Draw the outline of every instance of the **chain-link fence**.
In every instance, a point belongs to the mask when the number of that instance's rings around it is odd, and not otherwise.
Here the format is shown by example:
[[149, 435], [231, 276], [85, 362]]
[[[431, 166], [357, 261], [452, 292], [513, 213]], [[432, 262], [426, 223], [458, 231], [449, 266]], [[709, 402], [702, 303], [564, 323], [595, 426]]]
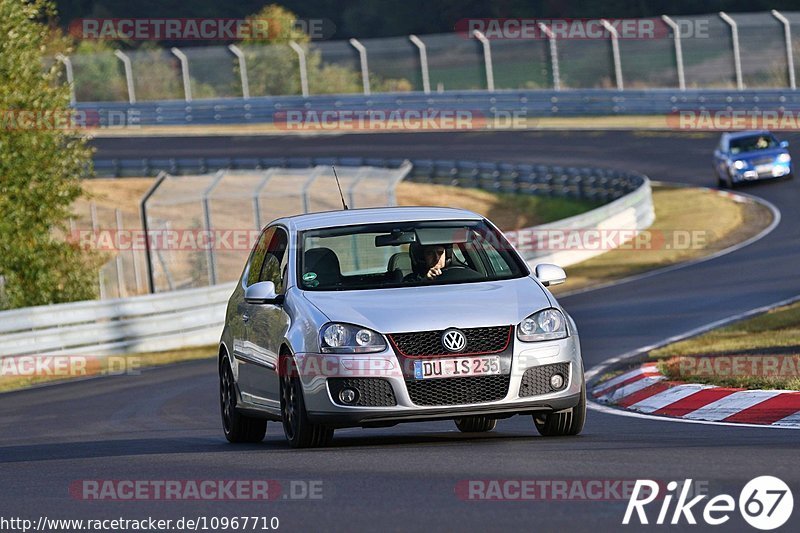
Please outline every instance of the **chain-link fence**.
[[[150, 292], [158, 292], [223, 283], [237, 279], [260, 228], [273, 219], [304, 213], [340, 209], [342, 200], [331, 167], [319, 165], [305, 168], [276, 168], [245, 170], [220, 170], [213, 174], [178, 176], [162, 173], [145, 196], [139, 209], [115, 209], [85, 200], [76, 205], [70, 225], [71, 233], [81, 244], [94, 247], [109, 257], [99, 273], [100, 299], [118, 298]], [[336, 166], [343, 196], [349, 207], [357, 208], [396, 205], [395, 188], [411, 169], [411, 164], [405, 163], [396, 168], [380, 168], [368, 166]]]
[[79, 102], [138, 101], [263, 96], [500, 89], [657, 88], [794, 88], [794, 71], [800, 61], [800, 12], [727, 14], [618, 21], [569, 20], [532, 22], [538, 32], [527, 36], [505, 31], [507, 18], [499, 30], [483, 20], [484, 31], [375, 39], [266, 45], [252, 44], [106, 52], [59, 57], [73, 82], [74, 99]]

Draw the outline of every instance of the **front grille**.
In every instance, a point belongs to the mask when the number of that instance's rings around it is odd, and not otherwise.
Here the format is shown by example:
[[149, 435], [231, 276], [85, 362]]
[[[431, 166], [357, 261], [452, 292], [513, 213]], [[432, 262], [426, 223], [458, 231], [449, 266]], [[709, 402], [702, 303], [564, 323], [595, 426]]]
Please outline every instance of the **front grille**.
[[547, 394], [555, 391], [550, 384], [550, 379], [554, 374], [559, 373], [564, 377], [564, 385], [561, 390], [567, 387], [569, 380], [570, 364], [566, 362], [533, 367], [528, 369], [524, 372], [522, 377], [519, 394], [520, 397], [526, 397]]
[[[391, 384], [387, 380], [379, 378], [328, 378], [327, 382], [334, 402], [340, 405], [372, 407], [395, 406], [397, 402]], [[350, 388], [357, 391], [357, 397], [354, 403], [344, 404], [339, 398], [339, 393], [346, 388]]]
[[477, 376], [423, 380], [405, 380], [411, 401], [416, 405], [425, 406], [438, 406], [471, 404], [498, 401], [506, 397], [509, 387], [510, 375], [493, 375], [491, 376]]
[[[444, 348], [441, 341], [441, 337], [445, 330], [430, 330], [432, 331], [390, 334], [389, 338], [396, 349], [404, 356], [429, 356], [454, 355]], [[497, 353], [506, 349], [510, 341], [512, 327], [508, 326], [473, 328], [460, 330], [465, 334], [467, 342], [465, 348], [458, 355]]]

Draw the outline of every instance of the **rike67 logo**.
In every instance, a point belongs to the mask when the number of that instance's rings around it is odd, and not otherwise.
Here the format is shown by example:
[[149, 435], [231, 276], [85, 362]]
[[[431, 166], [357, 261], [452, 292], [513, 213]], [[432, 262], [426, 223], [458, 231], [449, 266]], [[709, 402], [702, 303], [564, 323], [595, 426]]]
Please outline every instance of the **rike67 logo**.
[[[659, 494], [660, 484], [651, 480], [637, 480], [627, 506], [622, 523], [625, 525], [638, 523], [644, 525], [650, 524], [653, 516], [648, 516], [645, 507], [659, 499], [661, 504], [654, 523], [659, 525], [668, 524], [698, 524], [696, 514], [707, 524], [713, 526], [725, 524], [737, 509], [737, 502], [732, 495], [722, 494], [713, 497], [701, 504], [708, 496], [704, 494], [691, 497], [692, 480], [688, 479], [681, 485], [673, 480], [666, 485], [666, 494]], [[785, 524], [791, 516], [793, 509], [793, 495], [788, 485], [780, 479], [772, 476], [760, 476], [749, 481], [740, 492], [738, 499], [738, 511], [747, 523], [760, 530], [773, 530]], [[678, 497], [673, 509], [671, 503]]]

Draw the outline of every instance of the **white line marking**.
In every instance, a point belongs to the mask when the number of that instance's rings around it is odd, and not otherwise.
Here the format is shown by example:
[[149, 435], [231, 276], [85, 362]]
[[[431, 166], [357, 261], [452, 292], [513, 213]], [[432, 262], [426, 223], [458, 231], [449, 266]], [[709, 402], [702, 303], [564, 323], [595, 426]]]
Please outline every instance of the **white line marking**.
[[615, 377], [595, 387], [592, 392], [597, 396], [603, 395], [605, 391], [629, 379], [647, 373], [658, 372], [657, 366], [653, 365], [643, 366]]
[[596, 403], [593, 401], [587, 401], [587, 407], [595, 411], [613, 415], [647, 420], [661, 422], [674, 422], [690, 424], [712, 425], [734, 427], [741, 427], [769, 429], [800, 430], [800, 426], [783, 426], [725, 422], [695, 420], [654, 415], [615, 408]]
[[800, 427], [800, 412], [797, 412], [784, 418], [774, 423], [773, 425], [780, 426], [789, 426]]
[[684, 418], [696, 420], [707, 420], [720, 421], [728, 417], [780, 394], [780, 392], [776, 391], [747, 390], [736, 392], [702, 407], [685, 415]]
[[634, 393], [639, 391], [665, 379], [665, 376], [661, 375], [655, 376], [647, 377], [619, 388], [604, 396], [597, 398], [598, 401], [602, 401], [615, 403]]
[[669, 388], [669, 389], [645, 399], [630, 406], [627, 408], [641, 412], [651, 413], [687, 397], [699, 391], [713, 387], [709, 385], [693, 384], [686, 384]]

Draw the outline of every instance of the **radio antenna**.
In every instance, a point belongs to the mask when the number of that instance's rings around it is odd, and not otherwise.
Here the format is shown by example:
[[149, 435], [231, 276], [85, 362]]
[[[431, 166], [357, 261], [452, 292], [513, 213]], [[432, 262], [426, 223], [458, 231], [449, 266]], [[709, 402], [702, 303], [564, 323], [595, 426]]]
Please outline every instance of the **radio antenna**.
[[344, 211], [349, 209], [344, 199], [339, 180], [338, 175], [337, 173], [334, 165], [332, 165], [332, 169], [336, 180], [337, 185], [340, 195]]

